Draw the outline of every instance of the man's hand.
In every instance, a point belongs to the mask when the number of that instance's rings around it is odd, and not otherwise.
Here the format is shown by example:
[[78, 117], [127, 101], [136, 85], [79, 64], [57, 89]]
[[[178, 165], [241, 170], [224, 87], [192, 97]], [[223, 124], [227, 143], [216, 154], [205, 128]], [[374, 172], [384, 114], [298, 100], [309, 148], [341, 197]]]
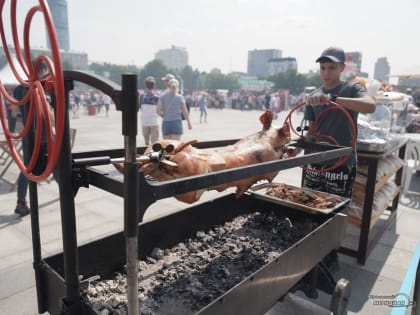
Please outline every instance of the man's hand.
[[306, 101], [307, 104], [310, 105], [320, 105], [328, 103], [331, 99], [331, 98], [330, 94], [326, 94], [319, 92], [312, 95], [309, 95]]

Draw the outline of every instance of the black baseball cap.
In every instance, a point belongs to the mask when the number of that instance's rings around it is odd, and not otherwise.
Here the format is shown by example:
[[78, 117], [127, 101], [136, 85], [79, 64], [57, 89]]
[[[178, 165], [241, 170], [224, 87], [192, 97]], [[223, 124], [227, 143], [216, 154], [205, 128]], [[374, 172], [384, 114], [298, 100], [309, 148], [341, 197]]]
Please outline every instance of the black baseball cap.
[[343, 49], [336, 47], [329, 47], [323, 51], [321, 55], [316, 61], [317, 62], [326, 62], [330, 61], [335, 62], [345, 63], [345, 54]]

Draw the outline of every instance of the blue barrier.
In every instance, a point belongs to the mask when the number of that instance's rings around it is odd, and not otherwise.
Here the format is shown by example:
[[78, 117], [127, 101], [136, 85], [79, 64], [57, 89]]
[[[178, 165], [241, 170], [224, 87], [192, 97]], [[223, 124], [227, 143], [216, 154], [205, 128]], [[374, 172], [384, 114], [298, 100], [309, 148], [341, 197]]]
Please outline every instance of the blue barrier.
[[[419, 303], [420, 301], [411, 299], [410, 294], [413, 287], [414, 282], [420, 275], [416, 274], [419, 267], [420, 259], [420, 242], [418, 242], [417, 246], [412, 258], [408, 269], [400, 289], [395, 299], [391, 315], [404, 315], [410, 306], [415, 308], [415, 304], [412, 303]], [[420, 283], [416, 283], [417, 291]], [[418, 311], [420, 306], [417, 304], [416, 309]], [[417, 296], [416, 292], [414, 292], [414, 296]], [[418, 299], [418, 296], [415, 298]]]

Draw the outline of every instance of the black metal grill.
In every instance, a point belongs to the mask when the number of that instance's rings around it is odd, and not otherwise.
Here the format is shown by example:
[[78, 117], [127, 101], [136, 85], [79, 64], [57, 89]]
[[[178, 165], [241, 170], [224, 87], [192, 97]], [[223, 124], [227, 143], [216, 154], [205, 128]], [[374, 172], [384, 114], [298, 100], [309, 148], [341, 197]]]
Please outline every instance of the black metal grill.
[[[210, 187], [262, 174], [339, 157], [350, 153], [352, 148], [332, 146], [318, 145], [319, 152], [286, 159], [163, 182], [149, 182], [137, 168], [131, 167], [130, 178], [137, 183], [128, 189], [136, 189], [130, 192], [131, 196], [135, 195], [137, 199], [126, 207], [126, 212], [136, 212], [139, 222], [126, 223], [125, 230], [91, 242], [82, 246], [77, 246], [75, 239], [63, 234], [64, 252], [34, 262], [37, 278], [38, 308], [40, 313], [47, 311], [51, 314], [96, 314], [83, 299], [84, 282], [78, 283], [79, 275], [86, 279], [98, 275], [103, 279], [108, 278], [125, 264], [126, 256], [124, 243], [127, 232], [131, 227], [131, 235], [138, 235], [138, 258], [146, 257], [155, 247], [165, 249], [192, 236], [199, 230], [205, 230], [217, 224], [222, 224], [238, 214], [255, 211], [279, 211], [288, 216], [307, 218], [310, 214], [297, 212], [282, 206], [258, 199], [246, 193], [239, 200], [232, 194], [221, 196], [210, 201], [198, 203], [183, 210], [158, 219], [140, 224], [148, 207], [156, 201], [182, 193]], [[318, 228], [299, 241], [272, 261], [202, 309], [196, 314], [232, 314], [232, 310], [238, 314], [260, 314], [266, 311], [302, 279], [332, 250], [339, 247], [345, 231], [346, 216], [340, 213], [340, 210], [329, 215], [317, 216], [312, 215], [311, 219], [315, 220], [320, 224]], [[73, 193], [69, 190], [62, 198], [61, 202], [63, 225], [75, 222], [74, 196], [80, 187], [96, 186], [110, 193], [126, 198], [129, 183], [118, 177], [112, 177], [96, 166], [109, 163], [110, 159], [123, 156], [124, 150], [109, 150], [72, 154], [71, 182]], [[118, 87], [97, 77], [93, 77], [81, 72], [72, 71], [64, 73], [67, 80], [67, 95], [72, 86], [69, 82], [76, 80], [89, 84], [111, 96], [117, 105], [117, 109], [124, 110], [124, 105], [119, 102], [125, 99]], [[234, 141], [198, 142], [197, 147], [215, 147], [230, 144]], [[71, 200], [72, 207], [66, 206], [66, 199]], [[129, 133], [134, 128], [122, 127]], [[145, 148], [137, 148], [137, 153], [142, 153]], [[296, 146], [302, 146], [305, 144], [297, 141]]]

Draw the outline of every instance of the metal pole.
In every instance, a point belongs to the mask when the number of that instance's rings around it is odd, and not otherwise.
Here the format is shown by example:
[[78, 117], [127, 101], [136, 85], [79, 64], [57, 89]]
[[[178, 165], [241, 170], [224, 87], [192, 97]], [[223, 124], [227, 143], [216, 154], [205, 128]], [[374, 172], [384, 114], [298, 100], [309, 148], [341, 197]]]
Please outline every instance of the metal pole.
[[128, 315], [138, 315], [138, 311], [139, 307], [138, 302], [138, 222], [139, 218], [138, 211], [138, 167], [136, 161], [136, 146], [137, 124], [138, 99], [137, 84], [137, 76], [133, 74], [125, 74], [122, 78], [122, 115], [123, 121], [122, 132], [124, 136], [125, 155], [124, 186], [124, 226], [126, 245], [127, 279], [127, 297]]
[[69, 116], [68, 107], [69, 101], [68, 96], [68, 92], [72, 87], [72, 82], [66, 81], [66, 105], [63, 137], [61, 150], [58, 162], [56, 167], [58, 172], [58, 183], [60, 198], [61, 219], [62, 225], [63, 248], [64, 266], [66, 289], [66, 294], [63, 307], [73, 307], [76, 309], [81, 306], [79, 271], [76, 228], [76, 222], [75, 207], [72, 183], [72, 168], [71, 153], [69, 131]]
[[[38, 196], [37, 187], [37, 183], [32, 181], [28, 180], [29, 192], [29, 197], [31, 212], [30, 214], [31, 218], [31, 232], [32, 236], [33, 256], [33, 266], [35, 274], [35, 279], [37, 291], [38, 312], [41, 313], [45, 312], [45, 306], [41, 288], [43, 287], [44, 283], [40, 272], [42, 268], [42, 259], [41, 242], [40, 235], [39, 212]], [[34, 142], [34, 129], [32, 124], [31, 130], [26, 139], [22, 140], [22, 145], [27, 147], [23, 148], [23, 153], [26, 166], [27, 162], [32, 154], [33, 150]]]

